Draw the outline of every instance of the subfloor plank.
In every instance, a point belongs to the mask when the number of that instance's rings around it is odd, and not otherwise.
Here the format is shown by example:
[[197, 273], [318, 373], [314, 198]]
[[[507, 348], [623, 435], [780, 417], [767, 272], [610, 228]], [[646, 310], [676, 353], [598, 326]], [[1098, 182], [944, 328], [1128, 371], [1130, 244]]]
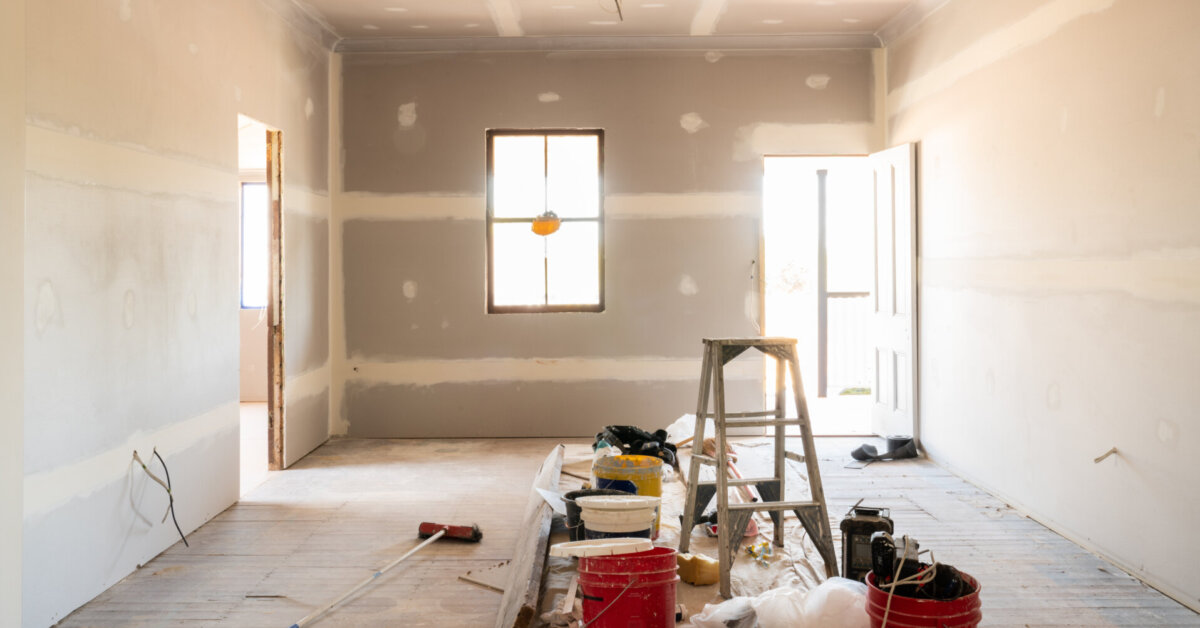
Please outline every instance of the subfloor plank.
[[[189, 537], [190, 549], [180, 542], [62, 621], [60, 626], [232, 626], [252, 628], [288, 626], [347, 590], [419, 542], [415, 534], [420, 521], [480, 525], [485, 535], [481, 544], [436, 541], [315, 624], [320, 627], [357, 626], [413, 626], [472, 627], [493, 625], [502, 596], [457, 579], [460, 574], [486, 569], [511, 558], [534, 473], [557, 439], [405, 440], [338, 439], [324, 445], [288, 471], [271, 473], [266, 481]], [[1200, 626], [1200, 616], [932, 463], [922, 460], [876, 463], [862, 469], [845, 469], [849, 451], [868, 439], [817, 438], [817, 446], [835, 539], [840, 553], [839, 519], [855, 502], [891, 508], [898, 533], [911, 535], [940, 560], [967, 571], [981, 581], [985, 626]], [[805, 484], [789, 472], [789, 496]], [[186, 496], [179, 496], [178, 508], [187, 508]]]

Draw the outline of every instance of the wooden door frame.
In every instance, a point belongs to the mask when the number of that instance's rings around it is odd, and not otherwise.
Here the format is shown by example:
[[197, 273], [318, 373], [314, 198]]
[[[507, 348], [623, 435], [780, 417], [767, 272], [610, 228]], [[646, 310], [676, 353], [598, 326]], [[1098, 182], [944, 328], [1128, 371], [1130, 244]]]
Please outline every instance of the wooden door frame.
[[267, 393], [268, 425], [268, 469], [280, 470], [284, 468], [284, 310], [282, 182], [282, 148], [281, 131], [268, 128], [266, 147], [266, 178], [269, 202], [270, 230], [270, 269], [268, 309], [268, 389]]

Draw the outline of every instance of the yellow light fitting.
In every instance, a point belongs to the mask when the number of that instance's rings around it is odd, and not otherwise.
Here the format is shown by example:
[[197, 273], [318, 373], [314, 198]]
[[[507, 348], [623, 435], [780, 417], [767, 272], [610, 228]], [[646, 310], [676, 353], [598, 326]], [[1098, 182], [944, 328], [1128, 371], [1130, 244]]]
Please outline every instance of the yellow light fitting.
[[548, 210], [535, 218], [532, 222], [532, 230], [536, 235], [547, 236], [556, 232], [559, 228], [561, 224], [561, 219], [553, 212]]

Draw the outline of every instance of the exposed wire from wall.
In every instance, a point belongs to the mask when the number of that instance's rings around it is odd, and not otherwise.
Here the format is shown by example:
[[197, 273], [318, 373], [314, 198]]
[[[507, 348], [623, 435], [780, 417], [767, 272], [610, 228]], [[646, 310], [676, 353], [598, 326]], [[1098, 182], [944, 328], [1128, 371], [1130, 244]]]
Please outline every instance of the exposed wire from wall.
[[[619, 20], [623, 22], [623, 12], [621, 4], [622, 0], [612, 0], [615, 7], [615, 11], [619, 16]], [[599, 0], [599, 5], [602, 10], [609, 13], [613, 13], [614, 11], [611, 11], [605, 8], [605, 0]]]
[[149, 477], [165, 489], [167, 493], [169, 501], [167, 510], [164, 514], [161, 522], [165, 523], [166, 517], [170, 515], [179, 534], [186, 547], [190, 546], [178, 523], [174, 509], [174, 499], [170, 479], [169, 471], [165, 462], [155, 447], [152, 452], [162, 466], [166, 478], [165, 482], [152, 472], [141, 458], [135, 449], [133, 453], [133, 459], [139, 464]]

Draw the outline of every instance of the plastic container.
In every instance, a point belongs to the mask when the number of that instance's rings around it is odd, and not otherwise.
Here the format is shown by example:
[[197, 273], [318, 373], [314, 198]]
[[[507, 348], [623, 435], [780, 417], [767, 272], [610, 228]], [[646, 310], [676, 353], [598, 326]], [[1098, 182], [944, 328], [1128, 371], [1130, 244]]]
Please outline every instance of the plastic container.
[[977, 626], [982, 618], [981, 605], [979, 597], [980, 585], [974, 578], [965, 573], [961, 575], [975, 589], [972, 593], [951, 601], [916, 599], [899, 596], [893, 596], [888, 610], [888, 600], [889, 594], [876, 586], [873, 572], [869, 572], [866, 577], [868, 587], [866, 605], [872, 628], [883, 628], [885, 612], [887, 616], [886, 627], [891, 628], [971, 628]]
[[[657, 457], [632, 455], [603, 456], [594, 462], [593, 473], [597, 480], [597, 488], [618, 490], [635, 495], [661, 497], [662, 493], [662, 473], [663, 461]], [[657, 536], [660, 518], [656, 516], [653, 527], [653, 535]]]
[[618, 495], [588, 496], [577, 498], [576, 503], [580, 506], [585, 539], [594, 539], [628, 537], [652, 538], [654, 524], [661, 499], [656, 497], [622, 494]]
[[649, 551], [612, 556], [583, 557], [579, 559], [579, 585], [582, 599], [583, 621], [592, 628], [670, 628], [675, 626], [676, 584], [679, 578], [676, 572], [676, 550], [669, 548], [654, 548]]
[[550, 556], [575, 558], [597, 556], [609, 556], [649, 551], [653, 547], [650, 541], [644, 538], [613, 538], [601, 540], [588, 540], [560, 543], [551, 546], [549, 550]]
[[565, 493], [563, 497], [566, 510], [566, 524], [570, 541], [584, 540], [584, 531], [581, 518], [581, 508], [575, 500], [580, 497], [600, 495], [621, 495], [627, 493], [614, 489], [582, 489]]

